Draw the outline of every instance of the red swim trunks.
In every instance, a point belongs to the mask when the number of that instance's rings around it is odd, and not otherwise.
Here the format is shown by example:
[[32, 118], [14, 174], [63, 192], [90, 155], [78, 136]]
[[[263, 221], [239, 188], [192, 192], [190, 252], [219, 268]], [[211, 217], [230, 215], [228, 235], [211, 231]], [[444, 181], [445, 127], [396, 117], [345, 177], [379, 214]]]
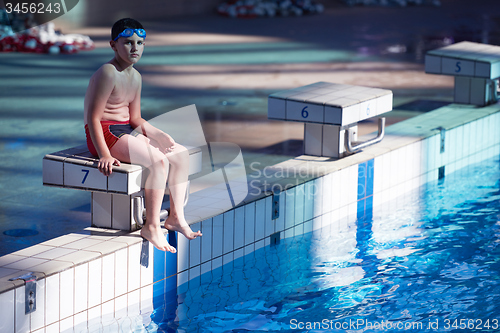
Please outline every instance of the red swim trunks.
[[[128, 121], [123, 122], [111, 121], [101, 121], [101, 124], [104, 136], [105, 142], [110, 150], [118, 140], [121, 137], [126, 134], [133, 135], [135, 136], [133, 132], [134, 130]], [[92, 141], [88, 127], [88, 125], [85, 125], [85, 129], [87, 142], [87, 146], [92, 155], [97, 157], [98, 155], [97, 151]]]

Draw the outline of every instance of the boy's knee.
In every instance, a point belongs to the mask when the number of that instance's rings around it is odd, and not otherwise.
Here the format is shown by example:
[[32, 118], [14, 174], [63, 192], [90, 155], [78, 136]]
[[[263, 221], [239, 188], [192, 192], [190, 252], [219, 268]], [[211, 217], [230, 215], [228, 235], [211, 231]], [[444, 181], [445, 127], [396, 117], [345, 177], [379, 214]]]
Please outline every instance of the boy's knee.
[[155, 163], [153, 164], [160, 166], [165, 169], [168, 168], [169, 164], [170, 163], [168, 158], [162, 153], [160, 153], [155, 159]]
[[138, 164], [146, 168], [154, 167], [159, 164], [167, 164], [168, 166], [168, 161], [163, 153], [158, 149], [154, 147], [150, 146], [143, 151], [135, 156], [131, 152], [131, 163]]
[[173, 164], [184, 163], [189, 160], [189, 153], [187, 149], [183, 146], [179, 145], [180, 146], [176, 146], [175, 150], [170, 154], [167, 155], [168, 160]]
[[165, 160], [165, 154], [158, 148], [152, 145], [149, 145], [145, 148], [147, 149], [147, 153], [152, 163], [157, 163]]
[[185, 146], [177, 144], [175, 147], [174, 153], [181, 154], [187, 154], [188, 152], [188, 150]]

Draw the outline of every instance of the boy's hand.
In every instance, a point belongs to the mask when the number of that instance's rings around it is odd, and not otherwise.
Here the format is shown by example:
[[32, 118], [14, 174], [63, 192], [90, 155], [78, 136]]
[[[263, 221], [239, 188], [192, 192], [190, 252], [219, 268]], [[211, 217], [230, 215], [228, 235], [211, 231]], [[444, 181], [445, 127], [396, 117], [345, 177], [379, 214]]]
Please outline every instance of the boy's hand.
[[158, 139], [157, 141], [165, 154], [173, 151], [175, 147], [176, 143], [173, 138], [169, 135], [165, 133], [162, 133], [162, 134]]
[[107, 176], [111, 175], [112, 171], [112, 167], [113, 165], [120, 166], [120, 161], [116, 159], [111, 156], [103, 156], [105, 157], [101, 157], [98, 164], [98, 168], [100, 172]]

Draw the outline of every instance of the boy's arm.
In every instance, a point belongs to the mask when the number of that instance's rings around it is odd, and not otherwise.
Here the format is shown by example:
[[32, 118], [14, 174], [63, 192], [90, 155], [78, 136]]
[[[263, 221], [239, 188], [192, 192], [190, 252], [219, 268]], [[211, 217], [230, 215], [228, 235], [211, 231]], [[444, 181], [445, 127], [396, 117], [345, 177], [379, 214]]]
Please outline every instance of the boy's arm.
[[103, 116], [105, 107], [108, 100], [115, 85], [113, 68], [105, 65], [97, 73], [89, 85], [89, 90], [86, 97], [88, 100], [88, 111], [87, 120], [90, 136], [100, 158], [98, 167], [101, 172], [106, 175], [110, 175], [112, 172], [112, 165], [120, 165], [119, 161], [111, 156], [109, 149], [106, 144], [101, 124], [101, 120]]
[[149, 138], [154, 140], [159, 143], [162, 148], [164, 149], [164, 153], [170, 152], [174, 147], [176, 143], [172, 137], [159, 129], [155, 127], [142, 118], [141, 113], [140, 104], [140, 100], [142, 85], [142, 81], [141, 76], [137, 71], [135, 78], [137, 81], [138, 86], [134, 100], [130, 103], [129, 107], [130, 117], [130, 123], [133, 128], [141, 128], [141, 133]]

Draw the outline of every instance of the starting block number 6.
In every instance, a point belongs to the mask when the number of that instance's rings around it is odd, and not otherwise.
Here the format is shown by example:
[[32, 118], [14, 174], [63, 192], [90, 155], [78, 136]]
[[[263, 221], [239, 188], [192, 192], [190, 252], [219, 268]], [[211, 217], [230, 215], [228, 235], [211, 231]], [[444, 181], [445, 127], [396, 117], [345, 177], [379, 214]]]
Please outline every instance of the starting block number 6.
[[83, 169], [81, 170], [84, 174], [85, 172], [85, 174], [81, 183], [84, 184], [87, 178], [90, 171], [90, 170]]
[[303, 108], [301, 114], [303, 118], [307, 118], [309, 114], [310, 113], [306, 110], [308, 106], [307, 106]]

